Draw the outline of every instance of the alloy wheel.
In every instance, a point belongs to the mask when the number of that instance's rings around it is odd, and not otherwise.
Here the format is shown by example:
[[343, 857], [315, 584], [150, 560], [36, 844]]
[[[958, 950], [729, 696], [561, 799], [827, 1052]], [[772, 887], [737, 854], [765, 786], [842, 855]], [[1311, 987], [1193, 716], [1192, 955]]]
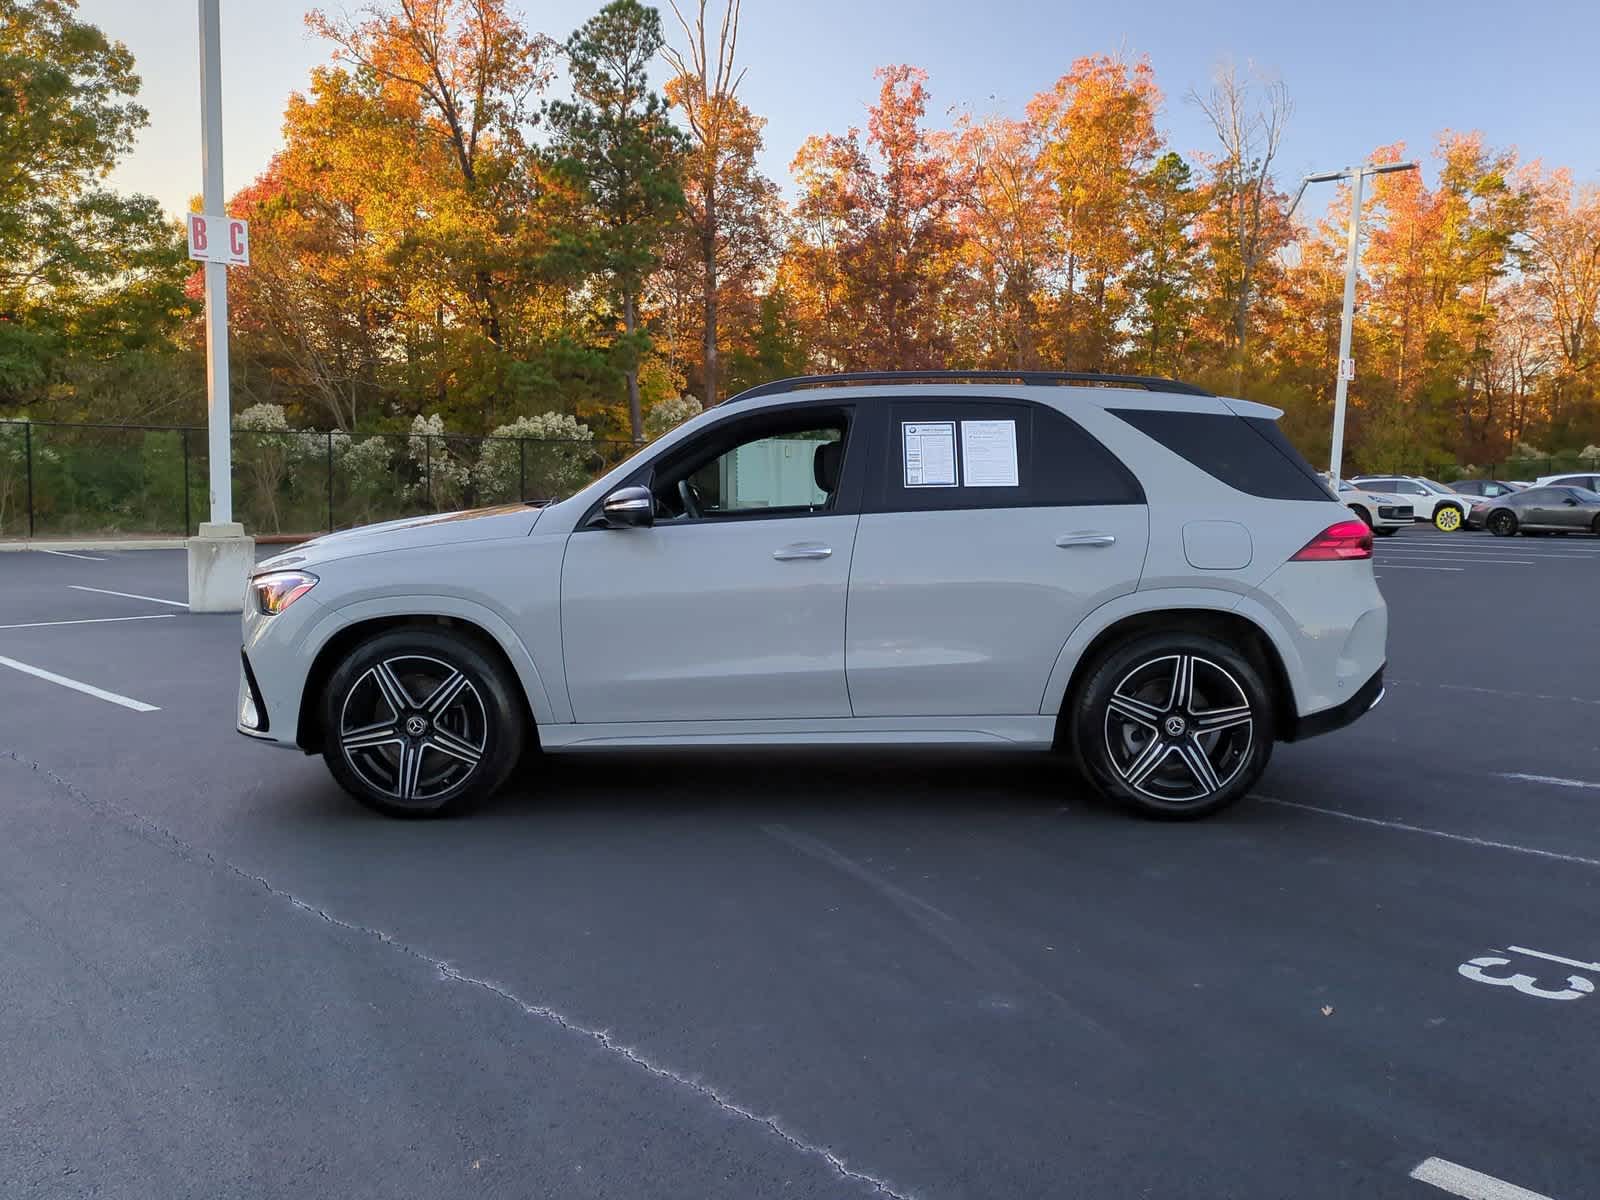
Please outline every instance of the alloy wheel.
[[381, 659], [365, 672], [347, 692], [340, 710], [339, 743], [346, 764], [371, 788], [403, 804], [435, 802], [464, 783], [475, 771], [487, 750], [488, 718], [480, 693], [463, 672], [442, 659], [412, 654]]
[[1243, 686], [1231, 673], [1210, 659], [1190, 654], [1174, 654], [1150, 659], [1134, 668], [1117, 685], [1105, 706], [1104, 737], [1110, 764], [1127, 786], [1167, 804], [1200, 802], [1226, 788], [1250, 758], [1255, 720]]
[[1454, 531], [1460, 528], [1462, 521], [1462, 515], [1459, 509], [1453, 506], [1442, 506], [1436, 511], [1433, 522], [1437, 529], [1447, 532]]

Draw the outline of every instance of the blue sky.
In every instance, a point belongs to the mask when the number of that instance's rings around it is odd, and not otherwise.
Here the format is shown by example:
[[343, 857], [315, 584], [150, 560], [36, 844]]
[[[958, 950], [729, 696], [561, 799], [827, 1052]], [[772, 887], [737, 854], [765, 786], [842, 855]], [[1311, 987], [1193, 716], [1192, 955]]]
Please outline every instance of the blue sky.
[[[1600, 5], [1593, 0], [1385, 0], [1344, 0], [1311, 6], [1288, 0], [984, 0], [745, 0], [740, 59], [749, 69], [740, 95], [768, 120], [766, 169], [781, 182], [803, 137], [863, 123], [876, 65], [907, 61], [928, 69], [936, 123], [954, 106], [1014, 113], [1084, 53], [1148, 54], [1167, 99], [1161, 123], [1180, 152], [1211, 148], [1203, 116], [1183, 99], [1223, 58], [1254, 65], [1285, 80], [1296, 106], [1280, 158], [1282, 179], [1347, 165], [1376, 145], [1404, 139], [1414, 153], [1425, 153], [1439, 129], [1482, 129], [1493, 146], [1516, 145], [1523, 157], [1571, 167], [1580, 180], [1600, 180], [1600, 96], [1592, 61], [1600, 36]], [[196, 0], [81, 0], [80, 14], [131, 46], [138, 62], [151, 119], [134, 155], [112, 177], [117, 187], [152, 193], [176, 214], [200, 188]], [[328, 46], [305, 32], [302, 0], [222, 0], [226, 185], [231, 192], [255, 177], [278, 144], [284, 101], [328, 55]], [[598, 0], [541, 0], [517, 5], [534, 28], [561, 39], [598, 8]]]

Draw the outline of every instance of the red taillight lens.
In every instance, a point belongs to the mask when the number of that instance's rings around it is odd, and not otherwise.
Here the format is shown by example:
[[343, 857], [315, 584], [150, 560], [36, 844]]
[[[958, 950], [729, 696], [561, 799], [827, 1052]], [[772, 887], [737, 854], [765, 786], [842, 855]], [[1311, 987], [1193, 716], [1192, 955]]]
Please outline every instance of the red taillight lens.
[[1367, 526], [1358, 519], [1334, 524], [1312, 539], [1304, 548], [1294, 555], [1291, 561], [1320, 561], [1372, 558], [1373, 535]]

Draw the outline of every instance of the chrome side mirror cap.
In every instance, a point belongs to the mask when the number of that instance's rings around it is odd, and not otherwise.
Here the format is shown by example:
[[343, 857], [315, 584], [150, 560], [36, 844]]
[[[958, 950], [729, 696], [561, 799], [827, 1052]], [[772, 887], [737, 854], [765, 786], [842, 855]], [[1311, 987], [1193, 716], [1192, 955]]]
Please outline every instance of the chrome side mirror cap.
[[611, 527], [647, 527], [653, 525], [655, 501], [650, 489], [642, 486], [627, 486], [610, 493], [604, 501], [602, 511], [607, 525]]

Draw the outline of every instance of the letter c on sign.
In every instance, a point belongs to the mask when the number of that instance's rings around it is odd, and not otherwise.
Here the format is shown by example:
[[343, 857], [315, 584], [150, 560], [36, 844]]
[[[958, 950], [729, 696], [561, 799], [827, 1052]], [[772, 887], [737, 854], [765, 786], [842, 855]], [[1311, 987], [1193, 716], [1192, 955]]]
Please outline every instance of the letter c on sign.
[[243, 256], [245, 248], [243, 239], [244, 235], [244, 227], [241, 221], [230, 221], [229, 226], [229, 246], [231, 253], [235, 256]]
[[191, 225], [191, 238], [196, 252], [204, 252], [208, 246], [207, 223], [203, 216], [191, 215], [190, 219]]

